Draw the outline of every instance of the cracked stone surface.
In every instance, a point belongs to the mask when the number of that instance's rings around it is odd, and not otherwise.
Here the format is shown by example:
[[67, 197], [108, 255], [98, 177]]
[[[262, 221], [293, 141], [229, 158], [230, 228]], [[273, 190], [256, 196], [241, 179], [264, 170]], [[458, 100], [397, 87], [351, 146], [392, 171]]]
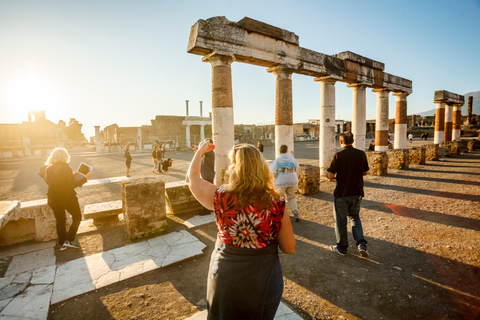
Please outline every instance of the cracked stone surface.
[[54, 248], [49, 248], [41, 250], [27, 253], [14, 256], [5, 274], [6, 278], [11, 275], [19, 274], [27, 271], [32, 272], [37, 269], [40, 268], [52, 266], [55, 266], [56, 259], [54, 253]]
[[57, 268], [51, 303], [56, 303], [67, 299], [135, 276], [203, 253], [203, 249], [207, 246], [183, 229], [182, 231], [171, 233], [164, 236], [133, 244], [101, 253], [70, 261]]
[[208, 215], [205, 215], [195, 216], [182, 223], [190, 229], [191, 228], [195, 227], [209, 223], [211, 223], [215, 221], [215, 217], [213, 212]]

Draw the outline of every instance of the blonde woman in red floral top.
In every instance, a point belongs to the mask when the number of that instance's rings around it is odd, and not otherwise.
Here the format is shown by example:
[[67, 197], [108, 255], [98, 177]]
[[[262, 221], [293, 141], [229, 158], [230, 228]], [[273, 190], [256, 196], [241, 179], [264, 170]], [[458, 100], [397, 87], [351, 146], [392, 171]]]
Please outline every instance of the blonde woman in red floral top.
[[227, 170], [228, 183], [219, 187], [201, 178], [200, 173], [201, 158], [204, 153], [214, 149], [214, 145], [205, 140], [200, 144], [187, 173], [187, 181], [193, 195], [206, 208], [215, 212], [218, 235], [210, 263], [207, 287], [207, 299], [208, 319], [273, 319], [283, 292], [283, 278], [278, 253], [278, 247], [286, 254], [294, 253], [295, 241], [290, 218], [284, 214], [285, 200], [279, 196], [274, 186], [274, 178], [263, 156], [255, 146], [246, 144], [236, 145], [230, 153], [230, 164]]

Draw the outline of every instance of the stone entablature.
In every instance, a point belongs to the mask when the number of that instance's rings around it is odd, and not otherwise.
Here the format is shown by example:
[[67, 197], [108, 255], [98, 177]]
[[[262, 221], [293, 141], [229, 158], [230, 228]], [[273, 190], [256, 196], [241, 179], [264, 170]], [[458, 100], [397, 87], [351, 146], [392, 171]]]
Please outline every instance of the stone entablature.
[[229, 20], [225, 17], [214, 17], [206, 20], [199, 20], [192, 26], [188, 45], [187, 52], [204, 56], [211, 54], [230, 56], [234, 61], [252, 64], [269, 68], [281, 65], [287, 66], [292, 72], [314, 77], [330, 77], [334, 79], [351, 83], [361, 83], [376, 88], [385, 88], [392, 91], [398, 91], [412, 93], [412, 81], [383, 72], [385, 64], [348, 51], [332, 55], [316, 52], [299, 46], [299, 37], [292, 32], [246, 17], [236, 23]]
[[386, 152], [377, 151], [373, 151], [371, 152], [366, 152], [367, 159], [369, 167], [369, 175], [374, 175], [372, 176], [379, 175], [377, 176], [386, 175], [388, 171], [388, 157]]
[[442, 102], [452, 104], [459, 104], [463, 105], [465, 103], [465, 99], [463, 95], [456, 94], [445, 90], [439, 90], [434, 92], [434, 102]]

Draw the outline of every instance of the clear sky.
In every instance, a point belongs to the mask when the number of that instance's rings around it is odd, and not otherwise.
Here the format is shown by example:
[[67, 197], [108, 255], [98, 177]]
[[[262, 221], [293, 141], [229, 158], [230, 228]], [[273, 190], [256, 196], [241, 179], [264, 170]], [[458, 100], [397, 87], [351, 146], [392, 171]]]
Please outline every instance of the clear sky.
[[[300, 46], [326, 54], [350, 51], [385, 64], [385, 72], [413, 80], [413, 93], [408, 98], [408, 115], [434, 109], [433, 96], [435, 90], [445, 90], [460, 94], [480, 90], [480, 0], [405, 0], [401, 1], [373, 0], [249, 1], [214, 0], [170, 1], [139, 0], [79, 1], [0, 0], [0, 123], [20, 123], [28, 120], [28, 110], [46, 110], [46, 118], [54, 122], [75, 118], [82, 124], [86, 138], [94, 134], [94, 125], [103, 127], [115, 123], [121, 126], [147, 126], [156, 115], [185, 115], [185, 100], [190, 100], [190, 115], [199, 115], [199, 101], [203, 101], [204, 117], [211, 111], [211, 66], [201, 61], [201, 57], [186, 52], [190, 29], [197, 20], [222, 15], [235, 22], [246, 16], [293, 32], [299, 36]], [[235, 124], [273, 124], [275, 116], [275, 77], [263, 68], [234, 62], [232, 68]], [[310, 76], [293, 75], [294, 122], [304, 122], [310, 119], [319, 119], [320, 87]], [[352, 92], [343, 82], [336, 82], [336, 119], [352, 120]], [[367, 119], [375, 119], [376, 95], [367, 89]], [[395, 98], [390, 97], [390, 119], [395, 117]]]

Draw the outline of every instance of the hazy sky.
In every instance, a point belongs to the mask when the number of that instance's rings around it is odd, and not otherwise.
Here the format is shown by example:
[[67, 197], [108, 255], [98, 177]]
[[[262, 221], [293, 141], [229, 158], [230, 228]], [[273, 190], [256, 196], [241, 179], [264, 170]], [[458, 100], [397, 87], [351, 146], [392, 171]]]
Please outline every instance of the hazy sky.
[[[54, 122], [75, 118], [82, 124], [86, 137], [93, 135], [95, 125], [103, 127], [115, 123], [121, 126], [139, 126], [148, 124], [157, 115], [185, 115], [185, 100], [190, 100], [190, 115], [199, 115], [199, 101], [203, 101], [204, 117], [211, 111], [211, 65], [201, 61], [201, 57], [186, 52], [190, 29], [197, 20], [221, 15], [235, 22], [246, 16], [293, 32], [299, 36], [300, 46], [326, 54], [350, 51], [385, 64], [385, 72], [413, 80], [413, 93], [408, 98], [408, 115], [435, 108], [433, 96], [435, 90], [445, 90], [460, 94], [480, 90], [480, 0], [405, 0], [401, 1], [373, 0], [249, 1], [212, 0], [196, 1], [156, 1], [150, 0], [80, 1], [0, 0], [0, 123], [20, 123], [28, 120], [28, 110], [46, 110], [46, 118]], [[275, 111], [275, 77], [264, 68], [233, 62], [232, 69], [235, 123], [254, 124], [273, 124]], [[294, 123], [319, 118], [320, 86], [310, 76], [293, 75]], [[351, 120], [352, 92], [343, 82], [336, 82], [336, 119]], [[375, 119], [376, 95], [367, 89], [367, 119]], [[395, 117], [395, 98], [390, 96], [390, 119]]]

